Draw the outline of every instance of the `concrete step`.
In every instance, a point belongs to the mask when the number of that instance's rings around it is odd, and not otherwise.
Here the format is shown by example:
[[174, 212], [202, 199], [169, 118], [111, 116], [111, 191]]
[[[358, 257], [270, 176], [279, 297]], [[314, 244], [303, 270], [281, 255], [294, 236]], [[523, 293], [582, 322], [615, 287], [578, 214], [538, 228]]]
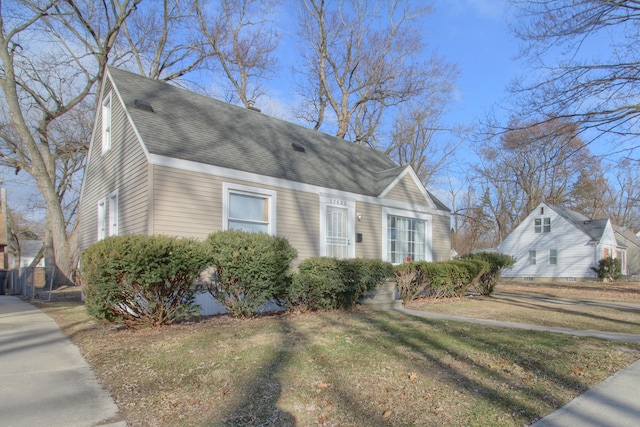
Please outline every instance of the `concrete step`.
[[402, 308], [402, 300], [396, 299], [396, 285], [394, 281], [387, 281], [374, 291], [369, 291], [365, 292], [360, 302], [360, 303], [368, 306], [376, 310], [388, 310]]

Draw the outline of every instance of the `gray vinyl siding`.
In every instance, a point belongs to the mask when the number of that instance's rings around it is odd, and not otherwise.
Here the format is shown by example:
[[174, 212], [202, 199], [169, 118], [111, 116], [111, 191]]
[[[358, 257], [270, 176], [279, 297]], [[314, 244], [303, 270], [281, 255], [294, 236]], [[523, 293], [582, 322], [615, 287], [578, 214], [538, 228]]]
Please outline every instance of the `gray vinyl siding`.
[[386, 194], [385, 199], [389, 199], [398, 201], [411, 203], [424, 204], [425, 199], [424, 196], [410, 175], [407, 174]]
[[362, 213], [362, 219], [356, 222], [356, 233], [362, 233], [363, 241], [360, 243], [355, 243], [356, 247], [356, 257], [361, 258], [380, 259], [382, 255], [382, 207], [379, 205], [374, 205], [367, 203], [359, 202], [356, 206], [356, 212]]
[[[110, 193], [118, 189], [118, 234], [147, 234], [147, 202], [148, 169], [146, 156], [125, 113], [115, 93], [112, 93], [112, 145], [109, 152], [102, 154], [102, 124], [101, 109], [99, 108], [89, 162], [85, 170], [84, 183], [80, 209], [80, 228], [79, 245], [82, 250], [97, 241], [97, 202], [103, 198], [107, 199], [107, 214]], [[105, 88], [105, 93], [111, 90], [111, 86], [107, 80]]]
[[218, 177], [211, 175], [162, 166], [154, 166], [153, 175], [153, 233], [203, 239], [212, 232], [222, 230], [222, 217], [223, 183], [237, 184], [270, 190], [277, 191], [276, 218], [276, 235], [286, 237], [292, 246], [298, 250], [298, 259], [319, 256], [319, 196], [315, 194], [268, 186], [257, 183]]
[[221, 197], [222, 185], [218, 178], [208, 175], [161, 166], [153, 166], [153, 233], [165, 235], [203, 239], [211, 232], [221, 230], [222, 208], [222, 201]]
[[451, 246], [450, 241], [450, 216], [446, 215], [433, 215], [432, 233], [433, 261], [440, 261], [449, 260], [451, 256], [450, 253]]

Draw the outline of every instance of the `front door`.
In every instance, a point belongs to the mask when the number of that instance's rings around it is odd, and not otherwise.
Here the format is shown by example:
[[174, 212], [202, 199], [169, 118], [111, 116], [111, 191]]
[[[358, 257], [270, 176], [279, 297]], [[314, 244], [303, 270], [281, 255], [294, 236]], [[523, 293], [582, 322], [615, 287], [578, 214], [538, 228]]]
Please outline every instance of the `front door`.
[[321, 237], [322, 241], [321, 254], [323, 256], [337, 258], [351, 258], [355, 256], [355, 248], [353, 244], [354, 234], [355, 207], [353, 202], [346, 201], [341, 199], [332, 198], [328, 198], [322, 202], [321, 223]]
[[348, 209], [334, 206], [327, 206], [326, 223], [327, 228], [326, 237], [326, 257], [343, 258], [348, 258], [349, 252], [348, 252], [350, 244], [348, 218]]

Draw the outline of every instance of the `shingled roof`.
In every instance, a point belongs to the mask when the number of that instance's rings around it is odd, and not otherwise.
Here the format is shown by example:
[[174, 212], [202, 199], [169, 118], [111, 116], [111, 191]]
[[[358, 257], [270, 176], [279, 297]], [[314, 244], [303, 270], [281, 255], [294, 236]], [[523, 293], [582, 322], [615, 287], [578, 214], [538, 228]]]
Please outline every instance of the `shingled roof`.
[[[225, 103], [160, 81], [154, 80], [109, 66], [108, 72], [149, 154], [201, 163], [343, 191], [377, 197], [407, 168], [397, 165], [381, 152], [247, 109]], [[444, 204], [430, 195], [438, 208], [448, 210]]]
[[548, 204], [548, 206], [561, 216], [572, 223], [587, 235], [594, 241], [600, 241], [606, 226], [608, 219], [599, 219], [593, 220], [582, 214], [564, 207]]

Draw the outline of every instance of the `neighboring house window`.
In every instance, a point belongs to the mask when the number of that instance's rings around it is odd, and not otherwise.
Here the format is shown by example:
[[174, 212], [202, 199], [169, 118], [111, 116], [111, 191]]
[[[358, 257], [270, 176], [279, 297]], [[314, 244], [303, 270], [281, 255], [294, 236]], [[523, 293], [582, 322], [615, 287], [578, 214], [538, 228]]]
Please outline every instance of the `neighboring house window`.
[[417, 215], [410, 212], [395, 212], [392, 210], [388, 210], [384, 219], [383, 218], [386, 238], [384, 244], [386, 251], [384, 255], [386, 260], [392, 263], [396, 264], [413, 261], [429, 261], [431, 257], [430, 226], [429, 216], [425, 215]]
[[103, 240], [106, 236], [106, 230], [107, 226], [106, 221], [106, 200], [104, 198], [98, 201], [97, 212], [97, 220], [98, 224], [97, 237], [98, 240]]
[[543, 232], [547, 233], [551, 231], [551, 218], [547, 217], [545, 218], [539, 218], [535, 219], [534, 224], [534, 229], [535, 233], [539, 233]]
[[109, 223], [108, 236], [118, 236], [119, 210], [119, 199], [118, 190], [116, 190], [109, 195]]
[[275, 214], [276, 192], [274, 191], [240, 185], [235, 185], [224, 183], [223, 188], [225, 196], [225, 203], [223, 207], [223, 228], [266, 233], [271, 235], [275, 234]]
[[110, 93], [105, 96], [102, 105], [102, 153], [104, 154], [110, 150], [111, 146], [111, 124], [112, 108], [111, 95]]
[[530, 250], [529, 253], [529, 265], [536, 265], [536, 251], [534, 250]]
[[552, 265], [557, 265], [558, 256], [557, 249], [550, 249], [549, 252], [549, 264]]

